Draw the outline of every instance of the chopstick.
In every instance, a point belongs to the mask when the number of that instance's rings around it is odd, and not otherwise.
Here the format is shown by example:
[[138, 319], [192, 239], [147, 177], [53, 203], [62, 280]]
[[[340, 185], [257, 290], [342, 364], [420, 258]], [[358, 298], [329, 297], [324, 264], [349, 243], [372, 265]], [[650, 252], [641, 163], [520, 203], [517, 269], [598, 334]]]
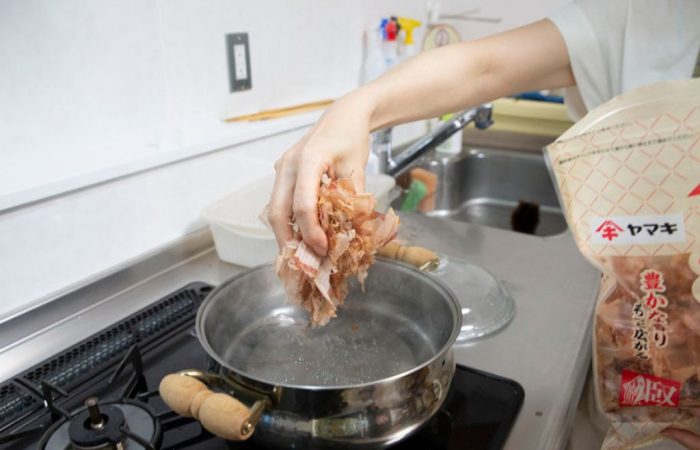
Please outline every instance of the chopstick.
[[251, 114], [243, 115], [224, 119], [225, 122], [253, 121], [270, 119], [289, 115], [302, 113], [324, 108], [333, 103], [334, 99], [327, 99], [319, 101], [295, 105], [287, 107], [275, 109], [266, 110]]

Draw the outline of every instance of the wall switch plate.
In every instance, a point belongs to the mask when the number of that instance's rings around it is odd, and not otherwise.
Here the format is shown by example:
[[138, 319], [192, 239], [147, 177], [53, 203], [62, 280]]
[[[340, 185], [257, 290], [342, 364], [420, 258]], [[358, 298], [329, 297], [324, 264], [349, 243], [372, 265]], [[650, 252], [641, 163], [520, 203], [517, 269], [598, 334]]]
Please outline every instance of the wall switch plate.
[[234, 33], [226, 35], [226, 47], [229, 71], [230, 92], [235, 92], [244, 90], [248, 90], [252, 88], [252, 77], [251, 73], [249, 43], [247, 33]]

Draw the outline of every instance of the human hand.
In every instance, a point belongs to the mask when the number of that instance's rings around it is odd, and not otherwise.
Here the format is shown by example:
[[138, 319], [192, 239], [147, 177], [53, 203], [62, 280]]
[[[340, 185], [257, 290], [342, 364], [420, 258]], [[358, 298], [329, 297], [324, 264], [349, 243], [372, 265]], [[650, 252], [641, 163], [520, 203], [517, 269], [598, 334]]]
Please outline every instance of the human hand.
[[[667, 428], [661, 432], [662, 435], [677, 442], [685, 447], [689, 450], [700, 450], [700, 435], [694, 433], [689, 431], [675, 428]], [[694, 408], [690, 410], [696, 417], [700, 417], [700, 408]]]
[[371, 108], [368, 107], [367, 102], [348, 95], [334, 103], [300, 141], [282, 155], [275, 165], [276, 172], [274, 186], [268, 209], [267, 216], [280, 248], [292, 238], [291, 221], [293, 216], [299, 226], [304, 241], [319, 255], [325, 255], [327, 251], [327, 239], [319, 223], [317, 207], [319, 187], [321, 178], [324, 173], [333, 178], [341, 178], [350, 177], [358, 191], [364, 191], [364, 172], [368, 157]]

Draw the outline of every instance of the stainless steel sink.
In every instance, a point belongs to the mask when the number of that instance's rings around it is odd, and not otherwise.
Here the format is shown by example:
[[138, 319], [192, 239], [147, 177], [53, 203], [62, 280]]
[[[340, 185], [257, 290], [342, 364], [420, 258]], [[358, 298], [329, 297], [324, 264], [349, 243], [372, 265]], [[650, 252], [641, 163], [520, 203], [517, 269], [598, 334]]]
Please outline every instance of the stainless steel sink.
[[[567, 227], [552, 181], [545, 164], [543, 156], [538, 154], [503, 150], [465, 148], [460, 155], [446, 157], [436, 153], [428, 154], [417, 162], [415, 166], [424, 168], [438, 175], [438, 185], [435, 197], [435, 208], [426, 215], [479, 224], [492, 227], [511, 230], [511, 216], [521, 200], [539, 205], [539, 222], [533, 234], [541, 236], [555, 235], [565, 231]], [[403, 195], [394, 202], [394, 207], [399, 209], [403, 199]]]

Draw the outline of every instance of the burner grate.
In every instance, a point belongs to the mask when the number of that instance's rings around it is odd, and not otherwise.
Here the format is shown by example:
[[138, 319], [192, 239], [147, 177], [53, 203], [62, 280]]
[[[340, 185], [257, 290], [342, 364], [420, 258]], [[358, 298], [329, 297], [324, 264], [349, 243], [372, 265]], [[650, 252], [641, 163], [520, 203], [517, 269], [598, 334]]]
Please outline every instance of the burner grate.
[[[19, 378], [39, 389], [42, 381], [46, 381], [65, 390], [69, 390], [76, 385], [90, 379], [116, 363], [132, 346], [137, 344], [142, 348], [178, 326], [192, 320], [200, 303], [212, 288], [204, 283], [199, 282], [190, 284], [175, 293], [136, 313], [117, 324], [98, 333], [79, 344], [21, 374]], [[43, 408], [44, 405], [11, 380], [0, 386], [0, 432], [5, 431], [22, 417]]]

